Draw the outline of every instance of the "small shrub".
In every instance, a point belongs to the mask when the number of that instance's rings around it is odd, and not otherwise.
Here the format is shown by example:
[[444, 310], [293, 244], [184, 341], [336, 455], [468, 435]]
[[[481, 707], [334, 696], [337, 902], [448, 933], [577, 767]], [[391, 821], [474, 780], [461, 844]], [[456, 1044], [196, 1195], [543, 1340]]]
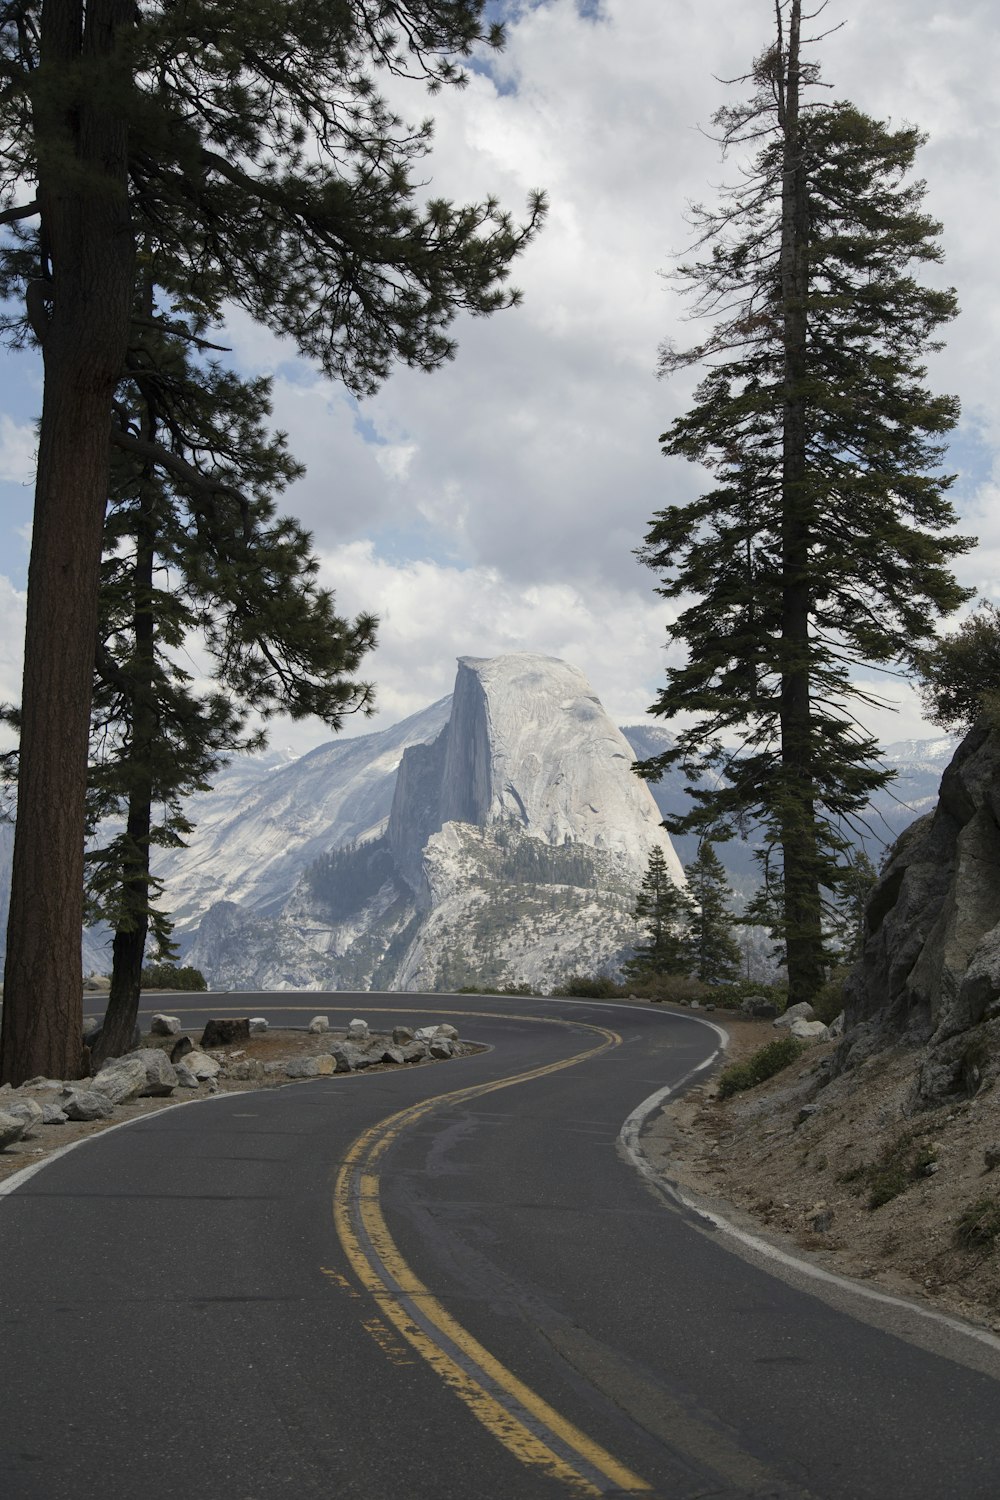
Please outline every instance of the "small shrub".
[[455, 993], [459, 995], [488, 995], [522, 997], [534, 997], [539, 994], [538, 990], [530, 984], [524, 983], [502, 985], [485, 983], [480, 985], [471, 984], [462, 986], [456, 989]]
[[900, 1195], [915, 1181], [927, 1176], [936, 1158], [934, 1147], [928, 1144], [918, 1145], [912, 1132], [903, 1131], [886, 1143], [874, 1161], [860, 1164], [837, 1175], [837, 1182], [847, 1184], [859, 1183], [868, 1188], [867, 1206], [872, 1212]]
[[813, 998], [811, 1002], [816, 1019], [828, 1025], [844, 1010], [844, 984], [851, 971], [850, 967], [838, 967], [831, 970], [829, 978]]
[[656, 1002], [683, 1004], [696, 1000], [703, 1004], [716, 1001], [715, 988], [692, 976], [675, 974], [659, 974], [650, 976], [630, 986], [627, 993]]
[[991, 1248], [1000, 1232], [1000, 1201], [993, 1197], [985, 1196], [967, 1205], [956, 1222], [955, 1237], [958, 1244], [965, 1249], [984, 1247]]
[[168, 989], [188, 991], [207, 991], [208, 987], [204, 975], [196, 968], [189, 966], [180, 966], [169, 963], [154, 963], [143, 967], [141, 975], [141, 989]]
[[760, 996], [774, 1003], [779, 1014], [787, 1008], [788, 994], [787, 985], [783, 983], [769, 984], [746, 980], [740, 980], [721, 985], [710, 986], [710, 997], [713, 1003], [720, 1008], [738, 1009], [744, 999], [750, 996]]
[[584, 998], [603, 999], [618, 998], [627, 993], [625, 989], [606, 976], [591, 977], [572, 975], [561, 985], [552, 989], [552, 996], [559, 998]]
[[734, 1064], [722, 1072], [719, 1077], [719, 1098], [726, 1098], [737, 1092], [748, 1090], [774, 1076], [799, 1058], [804, 1050], [804, 1043], [787, 1034], [767, 1044], [742, 1062]]

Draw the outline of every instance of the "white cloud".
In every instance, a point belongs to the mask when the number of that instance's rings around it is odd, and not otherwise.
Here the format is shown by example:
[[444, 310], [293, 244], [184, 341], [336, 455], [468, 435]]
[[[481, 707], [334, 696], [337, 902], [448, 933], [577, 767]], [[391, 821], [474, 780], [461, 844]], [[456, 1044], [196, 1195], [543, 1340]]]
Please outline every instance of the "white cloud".
[[37, 439], [34, 424], [17, 422], [5, 413], [0, 413], [0, 481], [21, 484], [33, 484], [36, 464]]
[[653, 693], [663, 637], [663, 611], [652, 600], [610, 587], [594, 595], [558, 581], [524, 587], [512, 584], [496, 567], [459, 568], [424, 560], [395, 565], [377, 556], [371, 545], [359, 541], [323, 556], [322, 578], [336, 588], [338, 610], [350, 615], [368, 607], [380, 615], [379, 648], [364, 671], [377, 678], [380, 715], [373, 725], [351, 724], [349, 732], [387, 725], [452, 691], [456, 658], [530, 651], [564, 658], [583, 670], [614, 718], [621, 722], [643, 716]]
[[21, 694], [21, 679], [25, 617], [25, 594], [14, 587], [8, 578], [0, 575], [0, 702], [19, 702]]
[[[281, 502], [312, 529], [342, 610], [374, 609], [384, 615], [380, 647], [367, 669], [380, 685], [383, 723], [450, 690], [457, 654], [533, 649], [565, 656], [587, 673], [617, 719], [641, 715], [662, 680], [665, 604], [653, 594], [654, 578], [632, 558], [656, 509], [697, 492], [697, 473], [660, 455], [657, 438], [689, 400], [693, 377], [655, 382], [656, 347], [666, 335], [689, 338], [683, 304], [657, 273], [688, 245], [687, 207], [736, 174], [706, 134], [714, 109], [742, 94], [717, 80], [740, 76], [770, 40], [774, 6], [717, 0], [682, 7], [657, 0], [604, 0], [597, 20], [581, 15], [577, 0], [540, 0], [509, 7], [508, 46], [492, 77], [477, 72], [464, 91], [444, 91], [430, 100], [412, 84], [393, 83], [392, 103], [410, 121], [430, 111], [437, 121], [426, 191], [467, 202], [493, 192], [517, 215], [532, 188], [546, 188], [552, 205], [547, 227], [512, 270], [525, 305], [485, 320], [457, 319], [458, 357], [434, 376], [401, 369], [361, 408], [300, 363], [289, 346], [234, 312], [227, 338], [241, 367], [275, 373], [275, 420], [309, 473]], [[848, 23], [817, 48], [834, 98], [849, 98], [868, 113], [916, 123], [931, 135], [917, 162], [928, 183], [928, 210], [944, 224], [945, 265], [928, 273], [958, 289], [963, 310], [930, 368], [933, 386], [958, 393], [988, 462], [1000, 455], [1000, 296], [996, 288], [995, 247], [1000, 237], [1000, 139], [987, 80], [1000, 72], [1000, 34], [984, 2], [946, 10], [938, 0], [885, 0], [877, 7], [831, 5], [820, 24]], [[1000, 597], [1000, 466], [987, 484], [972, 474], [963, 493], [963, 518], [982, 544], [956, 567], [964, 582]], [[900, 715], [871, 721], [888, 740], [925, 732], [912, 690], [904, 690]], [[17, 449], [23, 473], [27, 428], [0, 425], [0, 457]]]

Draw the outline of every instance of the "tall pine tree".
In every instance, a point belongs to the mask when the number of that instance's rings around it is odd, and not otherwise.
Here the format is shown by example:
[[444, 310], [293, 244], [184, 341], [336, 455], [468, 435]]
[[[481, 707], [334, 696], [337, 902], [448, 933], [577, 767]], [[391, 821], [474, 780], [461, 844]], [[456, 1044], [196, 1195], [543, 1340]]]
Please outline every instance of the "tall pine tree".
[[625, 964], [625, 972], [632, 980], [641, 980], [658, 975], [687, 973], [689, 969], [689, 930], [693, 914], [692, 903], [686, 891], [671, 879], [662, 850], [655, 846], [650, 854], [647, 868], [636, 901], [634, 916], [645, 937], [636, 946], [634, 956]]
[[[186, 344], [219, 321], [225, 302], [234, 302], [360, 394], [374, 391], [397, 361], [431, 371], [455, 353], [449, 326], [460, 309], [483, 316], [518, 300], [506, 283], [511, 262], [530, 239], [544, 211], [537, 195], [519, 226], [490, 198], [463, 206], [420, 195], [420, 173], [432, 127], [409, 127], [389, 109], [377, 85], [388, 72], [424, 79], [433, 88], [464, 81], [459, 63], [477, 44], [500, 45], [501, 29], [484, 23], [485, 0], [350, 0], [181, 5], [135, 0], [14, 0], [0, 11], [0, 148], [0, 287], [9, 337], [43, 350], [44, 390], [28, 591], [19, 789], [0, 1048], [0, 1078], [15, 1082], [36, 1073], [74, 1077], [81, 1060], [82, 989], [80, 972], [85, 788], [104, 518], [109, 489], [108, 430], [138, 318]], [[147, 237], [166, 266], [151, 310], [136, 312]], [[179, 471], [169, 432], [154, 440], [126, 433], [132, 454], [150, 442]]]
[[732, 931], [732, 919], [728, 904], [731, 893], [725, 870], [709, 841], [701, 840], [695, 859], [685, 867], [688, 894], [694, 906], [688, 938], [691, 972], [705, 983], [717, 983], [737, 979], [740, 973], [741, 953]]
[[913, 127], [891, 128], [845, 103], [806, 102], [819, 70], [801, 57], [800, 0], [778, 0], [776, 40], [753, 66], [750, 102], [715, 116], [725, 149], [753, 144], [754, 159], [718, 207], [697, 209], [697, 258], [678, 273], [695, 295], [694, 313], [715, 325], [695, 348], [662, 350], [663, 372], [708, 364], [690, 409], [662, 435], [663, 452], [703, 466], [711, 485], [696, 501], [670, 506], [655, 517], [640, 555], [661, 577], [660, 594], [685, 600], [667, 635], [687, 653], [683, 664], [669, 669], [653, 713], [694, 715], [671, 751], [645, 763], [643, 773], [654, 778], [678, 760], [695, 782], [693, 811], [675, 825], [715, 837], [751, 815], [765, 824], [781, 853], [782, 918], [792, 1002], [810, 999], [824, 979], [823, 894], [843, 880], [846, 826], [890, 777], [855, 712], [872, 698], [850, 677], [855, 666], [907, 664], [932, 635], [934, 616], [952, 611], [966, 596], [948, 567], [973, 541], [945, 534], [955, 521], [939, 440], [957, 421], [957, 401], [926, 389], [923, 357], [956, 309], [955, 293], [921, 285], [913, 268], [940, 260], [939, 226], [922, 211], [923, 184], [908, 179], [922, 137]]

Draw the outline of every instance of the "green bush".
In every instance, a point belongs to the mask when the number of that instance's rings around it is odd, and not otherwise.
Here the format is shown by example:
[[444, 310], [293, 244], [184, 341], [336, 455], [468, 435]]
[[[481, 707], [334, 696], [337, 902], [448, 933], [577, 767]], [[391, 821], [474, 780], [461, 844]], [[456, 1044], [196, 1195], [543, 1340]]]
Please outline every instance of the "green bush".
[[624, 987], [605, 976], [590, 977], [578, 975], [572, 975], [562, 984], [552, 989], [552, 996], [559, 998], [584, 998], [605, 999], [618, 998], [633, 991], [626, 991]]
[[461, 995], [490, 995], [519, 997], [534, 997], [538, 996], [539, 991], [528, 983], [520, 984], [490, 985], [466, 985], [457, 989], [455, 993]]
[[719, 1098], [726, 1098], [735, 1093], [750, 1089], [772, 1077], [797, 1060], [805, 1050], [803, 1041], [789, 1035], [785, 1035], [770, 1042], [742, 1062], [731, 1065], [719, 1075]]
[[738, 1009], [744, 999], [750, 996], [761, 996], [775, 1004], [779, 1014], [787, 1007], [788, 996], [787, 985], [783, 983], [769, 984], [746, 980], [740, 980], [727, 984], [710, 986], [710, 999], [718, 1008]]
[[840, 966], [832, 968], [828, 979], [813, 998], [811, 1002], [816, 1019], [828, 1025], [839, 1015], [844, 1008], [843, 990], [846, 979], [852, 971], [850, 966]]
[[625, 989], [625, 993], [656, 1002], [666, 1002], [678, 1004], [689, 1004], [693, 999], [703, 1003], [715, 1000], [715, 988], [692, 976], [676, 974], [649, 975], [639, 982], [630, 982]]
[[168, 989], [188, 991], [208, 991], [207, 983], [202, 973], [196, 968], [189, 966], [180, 966], [169, 963], [154, 963], [143, 967], [141, 975], [141, 989]]
[[966, 1249], [981, 1247], [991, 1248], [1000, 1232], [1000, 1202], [994, 1197], [984, 1196], [967, 1205], [956, 1222], [955, 1238], [958, 1244]]
[[885, 1144], [874, 1161], [860, 1164], [837, 1175], [837, 1181], [846, 1184], [858, 1183], [868, 1189], [867, 1207], [874, 1211], [903, 1193], [912, 1183], [929, 1175], [936, 1158], [934, 1147], [926, 1143], [919, 1145], [913, 1131], [902, 1131]]

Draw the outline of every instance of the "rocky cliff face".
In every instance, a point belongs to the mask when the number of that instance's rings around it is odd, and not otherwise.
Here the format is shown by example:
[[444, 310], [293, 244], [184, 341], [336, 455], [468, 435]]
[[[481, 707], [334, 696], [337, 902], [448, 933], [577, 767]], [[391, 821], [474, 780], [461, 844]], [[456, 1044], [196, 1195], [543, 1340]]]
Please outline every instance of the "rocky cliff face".
[[[633, 939], [632, 905], [652, 847], [660, 847], [676, 880], [684, 877], [649, 791], [632, 773], [633, 752], [576, 668], [547, 657], [518, 655], [487, 660], [461, 659], [447, 722], [427, 741], [427, 725], [409, 721], [411, 741], [402, 751], [384, 834], [357, 847], [311, 861], [287, 895], [277, 890], [277, 878], [292, 865], [287, 850], [254, 905], [268, 920], [255, 928], [242, 903], [222, 902], [210, 910], [188, 955], [216, 985], [353, 988], [449, 988], [477, 982], [552, 984], [573, 971], [616, 970]], [[258, 810], [258, 824], [276, 831], [288, 811], [282, 802]]]
[[393, 801], [397, 772], [406, 747], [435, 739], [448, 719], [450, 700], [444, 700], [384, 731], [324, 745], [290, 763], [278, 755], [254, 777], [247, 762], [235, 761], [212, 792], [191, 800], [190, 813], [196, 828], [186, 848], [157, 855], [156, 873], [165, 885], [165, 904], [172, 910], [181, 937], [197, 928], [206, 910], [217, 900], [233, 901], [243, 908], [276, 912], [289, 897], [305, 868], [332, 848], [377, 837], [384, 831]]
[[942, 777], [937, 807], [913, 823], [897, 841], [867, 907], [864, 953], [845, 990], [847, 1031], [839, 1064], [846, 1065], [886, 1042], [902, 1038], [928, 1048], [917, 1082], [916, 1103], [931, 1103], [960, 1087], [971, 1049], [987, 1057], [996, 1053], [1000, 1027], [1000, 734], [981, 725], [964, 739]]

